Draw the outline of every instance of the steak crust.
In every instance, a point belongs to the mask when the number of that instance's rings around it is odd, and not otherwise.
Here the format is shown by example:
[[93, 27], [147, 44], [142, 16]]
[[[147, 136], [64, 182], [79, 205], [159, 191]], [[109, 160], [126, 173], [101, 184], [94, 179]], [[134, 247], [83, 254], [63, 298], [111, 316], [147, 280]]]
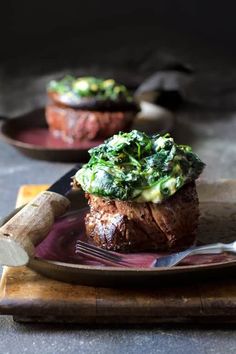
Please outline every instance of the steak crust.
[[106, 249], [117, 251], [126, 252], [155, 251], [171, 251], [185, 248], [193, 244], [195, 239], [199, 215], [198, 200], [195, 183], [193, 182], [184, 186], [172, 196], [165, 201], [159, 204], [149, 203], [142, 203], [113, 200], [109, 200], [89, 194], [86, 195], [90, 206], [90, 210], [85, 219], [86, 231], [88, 236], [93, 239], [94, 244]]
[[54, 104], [49, 104], [46, 108], [46, 119], [50, 130], [54, 135], [59, 136], [62, 140], [69, 142], [86, 140], [105, 139], [121, 131], [126, 131], [130, 128], [135, 117], [136, 112], [128, 111], [118, 111], [114, 112], [104, 111], [94, 111], [84, 110], [66, 107]]

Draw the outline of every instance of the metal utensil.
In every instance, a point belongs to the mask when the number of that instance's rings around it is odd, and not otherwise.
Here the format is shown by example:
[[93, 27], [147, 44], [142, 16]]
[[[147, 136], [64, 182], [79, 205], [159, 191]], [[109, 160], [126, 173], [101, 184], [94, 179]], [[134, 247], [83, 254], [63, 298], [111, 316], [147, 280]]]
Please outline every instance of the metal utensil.
[[96, 260], [106, 265], [125, 267], [129, 267], [130, 263], [126, 260], [127, 256], [114, 252], [106, 250], [79, 240], [78, 240], [76, 244], [76, 247], [75, 252], [87, 258], [91, 258], [92, 260]]
[[155, 267], [172, 267], [176, 265], [182, 261], [182, 260], [188, 256], [192, 255], [203, 254], [217, 254], [225, 252], [229, 252], [236, 253], [236, 241], [233, 242], [228, 244], [220, 243], [219, 243], [208, 245], [197, 247], [192, 247], [186, 250], [166, 256], [160, 258], [155, 261], [153, 265]]
[[[229, 252], [236, 253], [236, 241], [229, 244], [218, 243], [204, 246], [196, 247], [192, 247], [184, 251], [176, 253], [156, 259], [150, 263], [150, 267], [171, 267], [178, 264], [185, 258], [190, 255], [205, 254], [218, 254], [224, 252]], [[129, 255], [120, 254], [118, 253], [109, 251], [87, 243], [82, 241], [78, 241], [76, 245], [76, 253], [81, 254], [82, 256], [96, 260], [104, 264], [124, 267], [128, 267], [133, 264], [129, 261]]]

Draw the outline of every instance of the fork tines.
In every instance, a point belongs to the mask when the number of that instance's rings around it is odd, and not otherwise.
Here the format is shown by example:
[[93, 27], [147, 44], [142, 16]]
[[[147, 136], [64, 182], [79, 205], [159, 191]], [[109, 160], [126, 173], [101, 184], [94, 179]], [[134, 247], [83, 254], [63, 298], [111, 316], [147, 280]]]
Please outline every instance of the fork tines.
[[79, 240], [76, 244], [76, 253], [95, 259], [104, 263], [108, 263], [114, 265], [128, 266], [129, 264], [122, 259], [122, 256], [113, 252], [99, 248], [95, 246]]

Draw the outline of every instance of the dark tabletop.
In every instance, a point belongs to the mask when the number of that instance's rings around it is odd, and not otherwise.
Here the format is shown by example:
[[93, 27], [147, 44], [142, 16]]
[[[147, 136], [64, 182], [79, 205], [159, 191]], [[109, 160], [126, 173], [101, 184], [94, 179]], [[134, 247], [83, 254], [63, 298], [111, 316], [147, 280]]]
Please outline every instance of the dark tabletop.
[[[17, 324], [9, 316], [0, 316], [0, 352], [5, 354], [10, 353], [75, 353], [79, 352], [88, 353], [140, 353], [144, 351], [148, 353], [205, 353], [235, 353], [236, 347], [236, 337], [233, 325], [180, 325], [176, 324], [151, 326], [147, 327], [125, 326], [114, 327], [106, 326], [100, 328], [72, 325]], [[175, 138], [183, 143], [190, 143], [202, 159], [207, 165], [202, 177], [212, 181], [221, 178], [236, 178], [236, 141], [235, 137], [236, 125], [236, 114], [234, 110], [219, 110], [214, 105], [210, 108], [199, 104], [187, 104], [183, 110], [176, 115], [176, 122], [174, 132]], [[71, 164], [31, 160], [23, 156], [11, 147], [0, 141], [0, 217], [5, 215], [14, 208], [17, 191], [22, 184], [37, 184], [52, 183], [72, 166]], [[10, 115], [16, 115], [22, 105], [18, 102], [14, 107], [6, 108]], [[28, 89], [29, 101], [23, 106], [25, 111], [35, 105], [35, 101], [31, 98], [29, 87]]]

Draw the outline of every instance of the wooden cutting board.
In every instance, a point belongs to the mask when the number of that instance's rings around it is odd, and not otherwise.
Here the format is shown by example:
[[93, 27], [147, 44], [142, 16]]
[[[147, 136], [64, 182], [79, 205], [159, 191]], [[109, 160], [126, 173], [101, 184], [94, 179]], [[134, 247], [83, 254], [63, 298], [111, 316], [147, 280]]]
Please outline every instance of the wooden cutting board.
[[[101, 323], [107, 324], [128, 323], [146, 324], [172, 322], [215, 322], [236, 323], [236, 285], [234, 276], [220, 281], [211, 280], [183, 286], [166, 286], [150, 289], [115, 289], [88, 287], [64, 283], [46, 278], [25, 267], [14, 268], [4, 267], [0, 288], [0, 314], [12, 315], [15, 320], [23, 322], [71, 322], [92, 324]], [[46, 185], [41, 186], [27, 185], [20, 188], [17, 200], [17, 206], [24, 204], [41, 191], [46, 189]]]

